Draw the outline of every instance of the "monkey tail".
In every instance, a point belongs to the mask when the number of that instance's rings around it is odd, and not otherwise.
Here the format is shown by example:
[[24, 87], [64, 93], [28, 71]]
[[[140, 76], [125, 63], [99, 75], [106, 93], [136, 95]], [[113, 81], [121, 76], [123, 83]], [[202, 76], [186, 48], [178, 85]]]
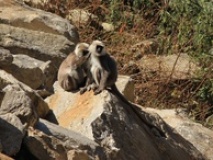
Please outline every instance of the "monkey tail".
[[115, 84], [113, 85], [112, 85], [110, 90], [107, 91], [109, 91], [120, 99], [120, 100], [129, 105], [132, 105], [121, 93], [118, 89]]
[[131, 107], [132, 110], [138, 118], [148, 126], [153, 132], [154, 129], [155, 133], [154, 134], [159, 137], [162, 137], [166, 138], [166, 136], [164, 132], [160, 129], [152, 124], [141, 115], [140, 112], [144, 112], [140, 110], [142, 109], [139, 109], [139, 107], [133, 104], [126, 99], [121, 93], [118, 89], [115, 84], [111, 86], [111, 89], [107, 89], [109, 92], [116, 96], [122, 101], [126, 104]]

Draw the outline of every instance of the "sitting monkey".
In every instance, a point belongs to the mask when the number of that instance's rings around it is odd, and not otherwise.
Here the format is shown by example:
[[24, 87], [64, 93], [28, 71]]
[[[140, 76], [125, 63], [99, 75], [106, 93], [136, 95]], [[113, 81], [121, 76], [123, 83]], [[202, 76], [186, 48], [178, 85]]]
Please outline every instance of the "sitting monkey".
[[70, 53], [67, 57], [61, 64], [59, 68], [57, 77], [58, 79], [59, 84], [65, 91], [69, 91], [74, 92], [78, 90], [85, 85], [86, 77], [87, 79], [86, 70], [86, 64], [90, 55], [88, 50], [89, 44], [85, 43], [78, 43], [75, 48], [74, 52]]

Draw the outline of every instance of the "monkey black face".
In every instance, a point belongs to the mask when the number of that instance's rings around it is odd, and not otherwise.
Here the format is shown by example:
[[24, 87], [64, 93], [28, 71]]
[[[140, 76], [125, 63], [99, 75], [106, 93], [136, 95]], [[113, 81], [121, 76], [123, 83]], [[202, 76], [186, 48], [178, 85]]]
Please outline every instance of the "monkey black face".
[[97, 45], [96, 50], [97, 53], [101, 54], [104, 47], [100, 45]]
[[89, 51], [87, 50], [83, 50], [82, 53], [83, 56], [87, 56], [89, 53]]
[[88, 49], [91, 54], [95, 56], [102, 56], [106, 54], [105, 47], [105, 45], [103, 44], [104, 43], [98, 40], [94, 40], [96, 41], [93, 41], [89, 47], [89, 49]]

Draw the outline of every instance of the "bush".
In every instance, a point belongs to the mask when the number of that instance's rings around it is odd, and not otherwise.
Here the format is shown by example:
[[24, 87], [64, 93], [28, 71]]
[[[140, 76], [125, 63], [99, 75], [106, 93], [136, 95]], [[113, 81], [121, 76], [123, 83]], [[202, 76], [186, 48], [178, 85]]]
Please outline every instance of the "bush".
[[213, 40], [213, 2], [210, 0], [198, 0], [200, 1], [186, 0], [183, 1], [179, 0], [173, 0], [169, 2], [167, 9], [161, 11], [159, 26], [160, 35], [164, 37], [164, 38], [169, 37], [173, 41], [169, 41], [167, 45], [171, 46], [177, 44], [179, 47], [178, 51], [189, 53], [193, 56], [198, 56], [201, 54], [208, 54], [212, 46]]

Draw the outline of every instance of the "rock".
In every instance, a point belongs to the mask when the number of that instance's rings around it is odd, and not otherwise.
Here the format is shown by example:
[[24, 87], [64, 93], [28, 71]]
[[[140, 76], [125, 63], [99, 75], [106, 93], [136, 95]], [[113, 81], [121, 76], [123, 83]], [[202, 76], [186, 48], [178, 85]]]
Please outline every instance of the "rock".
[[12, 63], [13, 59], [13, 57], [9, 50], [3, 49], [5, 48], [0, 47], [0, 67], [10, 65]]
[[31, 98], [28, 92], [16, 90], [13, 88], [12, 90], [4, 91], [3, 92], [4, 96], [2, 100], [0, 110], [0, 114], [4, 114], [11, 113], [19, 117], [23, 125], [25, 125], [25, 124], [33, 126], [36, 122], [38, 119], [38, 115], [37, 115], [34, 103]]
[[134, 84], [133, 79], [128, 76], [123, 75], [119, 75], [118, 78], [117, 83], [116, 81], [116, 85], [119, 90], [124, 96], [127, 99], [132, 102], [134, 102], [135, 98], [134, 91]]
[[181, 55], [155, 56], [156, 55], [144, 56], [141, 60], [141, 61], [139, 65], [142, 69], [148, 72], [156, 72], [163, 78], [167, 78], [171, 76], [172, 79], [187, 79], [192, 78], [196, 76], [196, 73], [199, 69], [198, 65], [195, 65], [197, 64], [193, 62], [187, 54], [179, 54]]
[[0, 130], [1, 130], [0, 134], [0, 138], [2, 146], [2, 152], [10, 156], [12, 156], [16, 154], [20, 149], [22, 141], [23, 138], [25, 133], [24, 128], [24, 127], [19, 119], [19, 118], [14, 115], [10, 113], [9, 113], [2, 115], [1, 113], [0, 116]]
[[107, 23], [103, 22], [101, 25], [105, 31], [110, 32], [114, 31], [114, 25]]
[[15, 160], [13, 158], [9, 157], [8, 156], [3, 154], [0, 152], [0, 159], [3, 160]]
[[28, 127], [28, 136], [24, 138], [24, 145], [26, 145], [28, 149], [33, 155], [39, 159], [48, 160], [57, 160], [55, 159], [62, 160], [67, 160], [67, 157], [66, 150], [59, 140], [56, 138], [45, 134], [40, 131], [34, 129], [30, 127], [29, 129]]
[[140, 53], [140, 55], [144, 56], [142, 55], [153, 54], [159, 54], [160, 50], [159, 45], [157, 41], [153, 39], [145, 39], [147, 40], [143, 40], [143, 41], [136, 44], [131, 47], [131, 50], [136, 53]]
[[21, 118], [23, 123], [27, 123], [31, 125], [34, 125], [38, 117], [42, 117], [44, 118], [48, 113], [50, 111], [49, 108], [42, 98], [35, 92], [29, 87], [16, 79], [10, 74], [4, 71], [0, 70], [0, 90], [2, 91], [0, 95], [1, 104], [0, 113], [5, 113], [12, 112], [17, 115]]
[[47, 3], [49, 3], [50, 0], [17, 0], [31, 6], [33, 6], [35, 8], [41, 8], [45, 7], [46, 2]]
[[68, 160], [91, 160], [92, 158], [88, 156], [88, 154], [84, 152], [81, 151], [71, 150], [68, 152]]
[[[126, 104], [122, 102], [115, 96], [105, 91], [95, 97], [92, 92], [87, 92], [82, 95], [59, 91], [47, 99], [47, 102], [55, 113], [60, 125], [81, 134], [98, 143], [104, 149], [108, 159], [120, 159], [124, 160], [147, 159], [153, 159], [158, 160], [162, 159], [167, 160], [172, 158], [173, 160], [190, 159], [204, 159], [198, 150], [191, 144], [178, 134], [163, 121], [160, 117], [155, 114], [149, 114], [143, 111], [134, 105], [132, 106]], [[63, 101], [63, 106], [61, 105]]]
[[71, 153], [74, 153], [79, 153], [79, 156], [76, 157], [81, 157], [83, 153], [84, 154], [88, 155], [86, 156], [92, 158], [99, 157], [100, 159], [104, 159], [105, 155], [105, 154], [98, 144], [95, 142], [82, 135], [75, 132], [71, 130], [66, 129], [60, 126], [54, 124], [42, 119], [40, 119], [38, 123], [37, 123], [35, 127], [36, 129], [41, 131], [50, 136], [52, 136], [60, 140], [64, 147], [71, 152], [70, 154], [69, 152], [67, 157], [71, 157], [73, 155]]
[[39, 68], [37, 60], [26, 55], [14, 55], [12, 65], [9, 66], [4, 68], [5, 71], [12, 74], [15, 78], [29, 86], [33, 89], [38, 89], [43, 83], [45, 78], [43, 73], [41, 69]]
[[35, 90], [38, 89], [45, 89], [48, 91], [52, 91], [53, 89], [52, 87], [54, 82], [57, 70], [54, 64], [50, 61], [44, 62], [28, 56], [20, 54], [21, 55], [13, 55], [13, 60], [12, 65], [5, 67], [2, 68], [9, 73], [11, 73], [15, 78], [29, 86], [33, 89]]
[[74, 49], [75, 45], [79, 40], [79, 36], [76, 28], [72, 25], [66, 20], [54, 14], [43, 11], [37, 9], [33, 9], [25, 5], [18, 3], [17, 1], [11, 0], [3, 1], [5, 0], [0, 0], [0, 21], [2, 22], [0, 25], [0, 34], [1, 38], [0, 41], [0, 45], [5, 48], [9, 49], [12, 54], [25, 54], [30, 56], [44, 61], [51, 60], [55, 63], [56, 66], [59, 66], [60, 62]]
[[205, 124], [208, 126], [213, 127], [213, 115], [211, 115], [207, 117], [206, 120]]
[[[17, 1], [11, 0], [3, 1], [5, 0], [0, 0], [1, 7], [0, 8], [1, 12], [0, 14], [0, 18], [4, 24], [8, 24], [12, 26], [26, 29], [34, 31], [40, 31], [43, 33], [48, 33], [58, 35], [62, 35], [64, 36], [69, 40], [75, 43], [78, 43], [79, 39], [79, 34], [78, 36], [77, 28], [73, 25], [70, 24], [68, 20], [61, 18], [61, 17], [54, 14], [30, 7], [22, 4]], [[7, 14], [10, 13], [12, 14]]]
[[[89, 104], [88, 99], [92, 98], [93, 93], [91, 92], [87, 92], [84, 97], [83, 97], [77, 93], [72, 96], [70, 95], [73, 95], [69, 92], [65, 91], [59, 86], [57, 82], [54, 85], [54, 90], [55, 92], [56, 93], [45, 99], [48, 105], [53, 111], [57, 118], [60, 125], [64, 127], [75, 126], [77, 131], [80, 126], [82, 126], [80, 124], [76, 124], [74, 120], [71, 124], [69, 117], [72, 116], [68, 114], [70, 114], [67, 110], [71, 108], [71, 107], [76, 108], [76, 114], [75, 112], [77, 120], [77, 116], [82, 110], [82, 114], [88, 115], [91, 112], [90, 107], [91, 104]], [[134, 84], [131, 78], [127, 76], [119, 76], [116, 84], [121, 93], [129, 100], [133, 102], [134, 102]], [[85, 132], [86, 128], [81, 128], [85, 131], [79, 131], [81, 132]], [[94, 101], [99, 101], [99, 99], [94, 98]], [[81, 104], [82, 108], [78, 108], [79, 104]], [[84, 105], [88, 107], [86, 111]], [[91, 117], [93, 116], [92, 114]], [[68, 120], [70, 121], [65, 121]], [[79, 122], [78, 120], [76, 121]]]
[[[6, 72], [5, 71], [0, 69], [0, 88], [1, 90], [6, 86], [14, 83], [18, 85], [19, 83], [20, 82], [16, 79], [10, 74]], [[22, 83], [19, 84], [22, 85]], [[28, 88], [30, 89], [29, 86]]]
[[75, 9], [73, 10], [69, 10], [69, 13], [66, 18], [72, 22], [77, 26], [81, 24], [85, 25], [92, 21], [98, 20], [98, 18], [95, 14], [94, 16], [93, 14], [88, 12], [88, 11], [81, 9]]
[[213, 160], [213, 131], [209, 129], [206, 128], [200, 124], [193, 122], [189, 119], [186, 117], [181, 116], [177, 114], [177, 112], [173, 109], [166, 109], [162, 110], [150, 108], [146, 108], [145, 110], [153, 113], [154, 112], [158, 114], [172, 127], [183, 137], [188, 141], [194, 145], [202, 154], [206, 156], [207, 159], [212, 160]]
[[41, 32], [28, 30], [16, 27], [13, 27], [8, 25], [0, 24], [0, 34], [1, 38], [0, 41], [0, 45], [1, 45], [6, 48], [9, 49], [12, 54], [25, 54], [40, 60], [46, 61], [48, 60], [52, 60], [57, 65], [55, 66], [59, 66], [59, 62], [63, 60], [69, 52], [70, 53], [74, 48], [74, 44], [62, 36], [53, 34], [45, 33], [40, 34], [42, 33]]

